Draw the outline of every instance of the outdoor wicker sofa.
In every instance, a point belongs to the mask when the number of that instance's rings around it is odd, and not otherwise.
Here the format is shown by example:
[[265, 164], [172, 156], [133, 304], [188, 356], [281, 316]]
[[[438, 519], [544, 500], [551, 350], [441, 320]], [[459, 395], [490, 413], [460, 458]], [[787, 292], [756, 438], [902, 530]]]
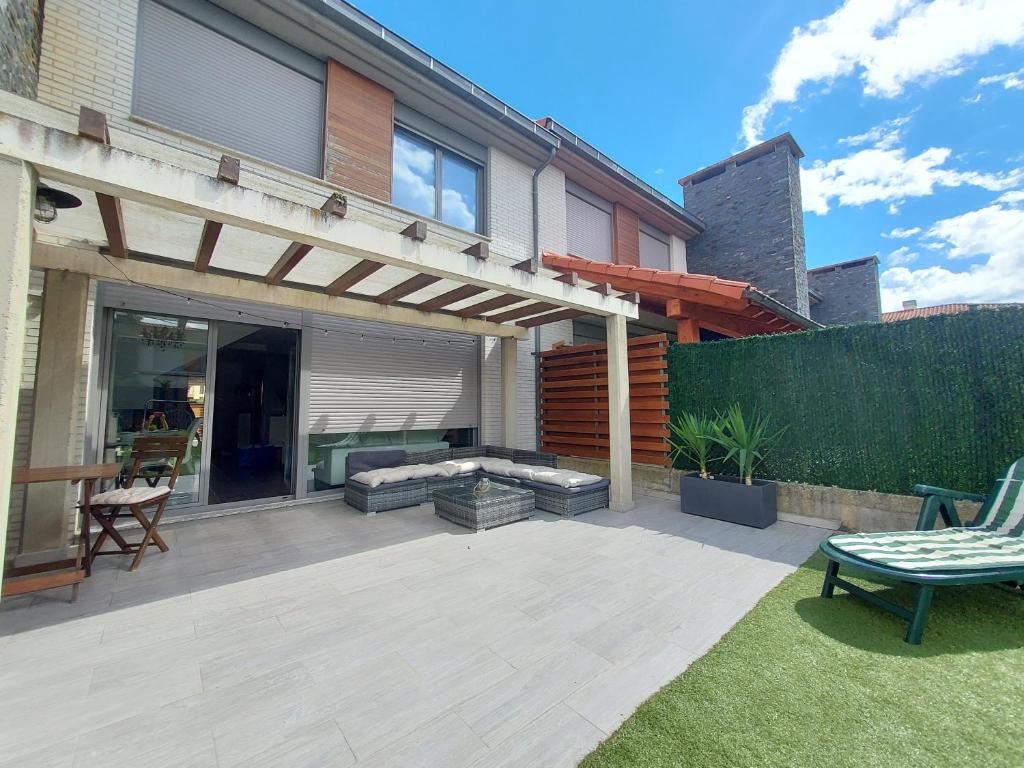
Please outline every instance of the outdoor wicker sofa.
[[487, 445], [413, 452], [397, 450], [352, 452], [346, 459], [346, 481], [344, 498], [349, 505], [367, 514], [423, 504], [432, 500], [432, 493], [437, 489], [450, 487], [471, 477], [480, 478], [485, 477], [502, 484], [527, 488], [533, 491], [538, 509], [568, 517], [607, 507], [609, 502], [609, 481], [605, 479], [573, 488], [495, 474], [479, 469], [472, 472], [448, 477], [429, 477], [386, 483], [373, 487], [353, 479], [353, 475], [370, 470], [424, 464], [481, 457], [509, 460], [520, 465], [557, 468], [557, 456], [546, 453]]

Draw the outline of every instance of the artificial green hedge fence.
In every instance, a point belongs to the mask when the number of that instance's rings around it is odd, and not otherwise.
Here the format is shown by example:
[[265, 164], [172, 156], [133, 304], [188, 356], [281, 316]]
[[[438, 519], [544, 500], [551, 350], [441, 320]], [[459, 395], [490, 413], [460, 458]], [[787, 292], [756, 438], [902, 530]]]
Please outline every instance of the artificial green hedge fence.
[[673, 417], [685, 411], [714, 413], [734, 403], [770, 416], [775, 427], [787, 426], [787, 432], [755, 474], [765, 478], [847, 488], [908, 494], [917, 482], [969, 491], [987, 492], [999, 472], [1024, 453], [1024, 308], [1009, 307], [886, 323], [840, 327], [806, 332], [695, 344], [674, 344], [669, 351], [670, 405]]

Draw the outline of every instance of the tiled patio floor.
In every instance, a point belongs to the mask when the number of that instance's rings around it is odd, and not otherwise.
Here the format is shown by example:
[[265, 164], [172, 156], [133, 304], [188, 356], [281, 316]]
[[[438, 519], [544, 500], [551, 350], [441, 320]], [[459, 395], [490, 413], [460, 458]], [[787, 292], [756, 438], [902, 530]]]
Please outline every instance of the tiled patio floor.
[[636, 511], [624, 515], [600, 510], [569, 521], [548, 515], [476, 535], [436, 518], [428, 505], [366, 517], [335, 501], [163, 527], [172, 552], [150, 551], [138, 573], [126, 572], [128, 558], [102, 558], [76, 604], [66, 604], [64, 594], [6, 601], [0, 615], [0, 766], [221, 766], [444, 766], [573, 766], [643, 701], [705, 651], [767, 591], [811, 553], [825, 531], [781, 522], [764, 532], [680, 514], [676, 503], [643, 497]]

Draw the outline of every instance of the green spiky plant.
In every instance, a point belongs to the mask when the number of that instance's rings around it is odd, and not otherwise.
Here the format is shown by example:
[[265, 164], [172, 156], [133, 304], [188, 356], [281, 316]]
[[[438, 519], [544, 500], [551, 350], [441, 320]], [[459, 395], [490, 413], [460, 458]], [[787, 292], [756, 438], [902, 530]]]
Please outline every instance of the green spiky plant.
[[672, 434], [668, 440], [672, 448], [671, 457], [674, 465], [679, 457], [684, 457], [697, 466], [701, 479], [709, 479], [708, 467], [715, 444], [712, 438], [713, 430], [713, 420], [704, 414], [686, 413], [681, 414], [669, 424]]
[[739, 475], [746, 485], [752, 485], [754, 469], [764, 460], [764, 456], [785, 432], [785, 428], [772, 432], [770, 428], [770, 419], [755, 412], [751, 416], [749, 420], [744, 417], [742, 410], [738, 404], [734, 404], [712, 421], [710, 440], [719, 445], [726, 451], [723, 462], [732, 462], [737, 466]]

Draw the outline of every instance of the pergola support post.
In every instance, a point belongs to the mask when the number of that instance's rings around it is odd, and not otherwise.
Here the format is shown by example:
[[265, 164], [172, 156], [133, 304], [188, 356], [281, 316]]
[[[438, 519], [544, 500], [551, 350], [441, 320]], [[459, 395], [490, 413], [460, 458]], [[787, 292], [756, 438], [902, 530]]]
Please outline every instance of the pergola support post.
[[516, 439], [517, 379], [518, 341], [514, 338], [506, 337], [501, 339], [501, 385], [502, 407], [502, 442], [505, 448], [514, 448]]
[[[90, 280], [86, 275], [47, 269], [45, 279], [36, 372], [30, 458], [30, 466], [62, 466], [74, 463], [77, 442], [76, 427]], [[25, 518], [22, 529], [21, 554], [36, 556], [36, 560], [58, 560], [66, 557], [68, 515], [74, 509], [75, 495], [67, 483], [30, 484], [27, 489]]]
[[35, 202], [36, 175], [29, 164], [0, 158], [0, 265], [0, 304], [2, 315], [0, 322], [0, 424], [6, 425], [0, 433], [0, 576], [4, 565], [15, 436], [18, 400], [23, 362], [23, 353], [33, 233], [33, 214]]
[[691, 343], [700, 343], [700, 332], [698, 323], [694, 318], [688, 317], [681, 317], [676, 319], [677, 333], [677, 342], [682, 344]]
[[627, 327], [627, 318], [622, 315], [610, 315], [606, 319], [609, 422], [610, 488], [610, 507], [613, 511], [624, 512], [633, 508], [630, 407], [629, 398]]

